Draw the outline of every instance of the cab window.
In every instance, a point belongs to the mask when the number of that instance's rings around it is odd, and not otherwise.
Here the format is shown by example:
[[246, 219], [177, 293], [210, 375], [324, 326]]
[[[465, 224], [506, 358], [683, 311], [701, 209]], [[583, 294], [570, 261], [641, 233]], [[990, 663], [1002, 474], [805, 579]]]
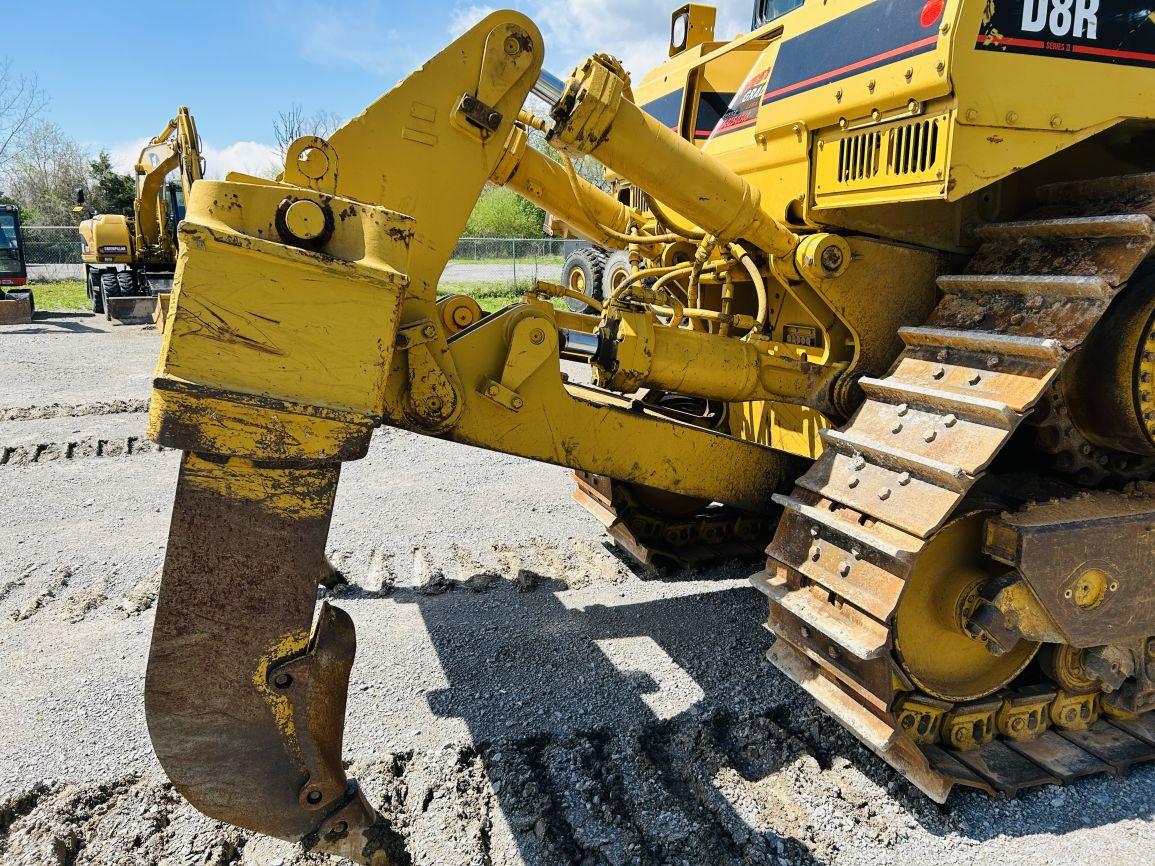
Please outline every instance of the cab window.
[[0, 212], [0, 274], [20, 273], [21, 269], [21, 257], [15, 216], [10, 213]]
[[804, 0], [759, 0], [756, 6], [753, 25], [755, 29], [768, 23], [803, 5]]

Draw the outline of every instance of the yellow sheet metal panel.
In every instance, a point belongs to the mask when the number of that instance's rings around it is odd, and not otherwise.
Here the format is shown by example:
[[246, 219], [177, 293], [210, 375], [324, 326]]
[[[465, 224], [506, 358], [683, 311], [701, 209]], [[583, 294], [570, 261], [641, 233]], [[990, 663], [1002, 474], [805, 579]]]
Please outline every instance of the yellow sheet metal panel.
[[[377, 416], [399, 318], [412, 224], [406, 217], [375, 207], [286, 188], [201, 181], [195, 186], [181, 234], [182, 250], [158, 375], [227, 392], [262, 395], [303, 405], [329, 407]], [[278, 227], [278, 212], [289, 199], [313, 201], [341, 219], [334, 219], [327, 256], [286, 244]]]
[[127, 218], [121, 215], [97, 215], [91, 219], [83, 221], [79, 227], [81, 242], [81, 260], [87, 264], [130, 264], [133, 259], [133, 246], [131, 226]]

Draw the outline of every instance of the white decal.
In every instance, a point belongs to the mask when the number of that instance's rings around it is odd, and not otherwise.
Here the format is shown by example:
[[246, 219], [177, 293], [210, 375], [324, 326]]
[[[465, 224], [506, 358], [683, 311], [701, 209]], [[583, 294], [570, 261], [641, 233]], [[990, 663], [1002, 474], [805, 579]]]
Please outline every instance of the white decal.
[[1093, 40], [1097, 39], [1097, 16], [1100, 0], [1023, 0], [1022, 31], [1035, 33], [1047, 30], [1051, 36], [1058, 37], [1070, 36]]

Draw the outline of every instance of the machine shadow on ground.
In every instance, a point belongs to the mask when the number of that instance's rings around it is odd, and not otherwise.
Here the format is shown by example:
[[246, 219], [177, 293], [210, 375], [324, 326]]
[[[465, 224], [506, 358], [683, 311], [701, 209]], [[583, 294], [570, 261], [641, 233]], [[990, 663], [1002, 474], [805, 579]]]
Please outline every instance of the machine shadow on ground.
[[78, 320], [87, 319], [96, 319], [95, 314], [89, 313], [65, 312], [51, 312], [35, 311], [30, 324], [9, 326], [4, 327], [4, 332], [8, 334], [25, 336], [46, 335], [67, 333], [93, 334], [102, 332], [99, 328], [92, 327]]
[[[531, 634], [519, 633], [513, 621], [494, 629], [493, 618], [478, 618], [469, 591], [431, 598], [397, 592], [396, 602], [418, 604], [450, 686], [429, 695], [436, 715], [462, 718], [483, 755], [491, 751], [535, 753], [536, 783], [550, 799], [545, 834], [517, 833], [517, 843], [527, 863], [601, 861], [595, 854], [612, 851], [617, 841], [641, 843], [645, 863], [676, 863], [688, 853], [691, 863], [732, 864], [765, 863], [775, 849], [789, 851], [795, 863], [820, 864], [800, 841], [750, 827], [712, 781], [728, 767], [754, 783], [802, 753], [804, 745], [774, 722], [785, 681], [758, 664], [769, 643], [757, 601], [747, 589], [730, 589], [644, 603], [570, 609], [554, 591], [510, 592], [506, 612], [532, 605]], [[677, 685], [694, 693], [664, 705], [661, 716], [653, 707], [663, 685], [650, 673], [632, 666], [628, 659], [612, 659], [603, 648], [630, 641], [646, 642], [687, 678]], [[612, 768], [588, 767], [571, 775], [558, 771], [556, 761], [542, 760], [543, 747], [579, 752], [592, 744], [604, 755], [618, 757], [622, 782], [604, 777]], [[497, 802], [515, 831], [524, 810], [523, 791], [501, 785]], [[691, 829], [695, 840], [690, 848], [651, 825], [656, 812]], [[583, 804], [582, 789], [593, 784], [600, 805], [608, 805], [614, 816], [608, 820]], [[703, 649], [702, 635], [725, 634], [725, 644]], [[631, 790], [631, 779], [644, 779], [644, 790]], [[545, 737], [535, 732], [545, 727], [556, 732]], [[535, 718], [553, 711], [554, 719]]]
[[[562, 600], [566, 584], [554, 580], [532, 593], [515, 593], [504, 584], [490, 592], [506, 595], [498, 615], [476, 615], [476, 601], [467, 590], [429, 598], [411, 590], [397, 590], [394, 602], [418, 604], [449, 686], [428, 696], [434, 714], [463, 719], [483, 755], [488, 747], [542, 749], [542, 735], [521, 739], [529, 731], [551, 730], [547, 744], [561, 749], [618, 738], [625, 748], [606, 751], [632, 765], [624, 776], [648, 780], [643, 792], [606, 791], [603, 800], [617, 798], [622, 820], [606, 824], [582, 806], [581, 786], [602, 786], [595, 769], [590, 777], [543, 771], [542, 785], [552, 804], [548, 834], [539, 841], [533, 832], [518, 832], [518, 843], [529, 863], [555, 840], [554, 855], [587, 851], [580, 840], [611, 838], [624, 827], [659, 863], [679, 852], [648, 832], [646, 813], [679, 814], [693, 827], [706, 848], [697, 852], [718, 864], [757, 862], [762, 846], [772, 852], [779, 836], [749, 824], [713, 782], [723, 771], [736, 770], [748, 783], [760, 782], [807, 754], [824, 769], [840, 756], [896, 800], [902, 811], [934, 836], [960, 835], [976, 841], [1036, 834], [1058, 834], [1152, 815], [1150, 804], [1127, 797], [1114, 778], [1085, 779], [1072, 786], [1076, 794], [1107, 804], [1091, 812], [1068, 810], [1027, 820], [1014, 803], [994, 805], [985, 795], [959, 791], [942, 807], [925, 798], [826, 714], [803, 691], [761, 661], [773, 638], [763, 629], [764, 607], [754, 589], [732, 588], [633, 604], [569, 607]], [[613, 656], [615, 643], [642, 641], [658, 649], [649, 655], [682, 672], [681, 693], [662, 702], [668, 683]], [[515, 828], [524, 805], [518, 790], [502, 786], [496, 800]], [[799, 839], [782, 834], [781, 841], [796, 861], [821, 863]], [[691, 574], [645, 574], [648, 580], [708, 579], [708, 569]], [[1047, 787], [1024, 796], [1055, 798], [1059, 789]]]
[[[432, 598], [399, 592], [395, 601], [418, 604], [449, 686], [428, 696], [436, 715], [463, 718], [479, 750], [532, 752], [539, 771], [534, 781], [550, 798], [547, 833], [518, 832], [517, 842], [528, 863], [539, 862], [543, 853], [562, 862], [596, 862], [619, 841], [640, 843], [645, 862], [707, 862], [719, 864], [764, 863], [780, 843], [796, 862], [819, 863], [799, 841], [751, 827], [711, 782], [727, 767], [753, 781], [772, 773], [801, 752], [803, 745], [772, 721], [779, 713], [774, 682], [761, 682], [760, 655], [769, 642], [748, 589], [732, 589], [622, 606], [565, 607], [558, 593], [541, 588], [532, 594], [495, 589], [510, 596], [503, 623], [475, 615], [476, 602], [465, 591]], [[632, 666], [629, 658], [610, 659], [614, 644], [651, 640], [662, 652], [645, 654], [651, 660], [665, 656], [664, 671], [682, 671], [678, 697], [653, 709], [666, 678]], [[541, 758], [544, 750], [581, 752], [593, 744], [597, 752], [617, 758], [617, 767], [588, 766], [571, 774], [559, 771], [557, 761]], [[511, 826], [518, 828], [524, 791], [501, 785], [497, 799]], [[746, 728], [769, 732], [775, 739], [756, 751], [733, 735]], [[662, 836], [661, 823], [691, 828], [695, 841]], [[616, 815], [608, 819], [582, 804], [591, 784], [600, 804]], [[722, 635], [713, 655], [703, 648], [702, 635]], [[757, 648], [749, 659], [733, 658], [736, 647]], [[530, 616], [517, 615], [517, 607], [536, 607]], [[547, 727], [555, 733], [524, 735]], [[628, 782], [645, 779], [640, 791]]]

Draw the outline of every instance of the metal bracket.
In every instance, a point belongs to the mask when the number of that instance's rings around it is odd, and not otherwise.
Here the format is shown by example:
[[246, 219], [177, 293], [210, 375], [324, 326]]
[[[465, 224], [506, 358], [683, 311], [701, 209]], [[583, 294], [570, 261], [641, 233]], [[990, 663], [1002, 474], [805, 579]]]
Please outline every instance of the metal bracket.
[[396, 342], [397, 348], [407, 350], [409, 381], [408, 396], [409, 408], [414, 421], [424, 428], [434, 430], [445, 429], [461, 411], [461, 402], [454, 378], [438, 364], [438, 356], [446, 353], [437, 350], [441, 347], [438, 330], [432, 321], [425, 319], [400, 329]]
[[476, 92], [462, 95], [455, 112], [455, 117], [465, 121], [456, 125], [465, 129], [481, 129], [483, 138], [496, 133], [505, 119], [504, 114], [495, 107], [532, 67], [535, 55], [534, 39], [524, 28], [515, 23], [509, 22], [493, 28], [487, 36]]
[[509, 333], [508, 350], [500, 379], [486, 378], [479, 389], [482, 394], [507, 409], [517, 412], [524, 408], [524, 399], [518, 395], [518, 390], [530, 376], [540, 368], [548, 359], [557, 357], [559, 349], [556, 327], [550, 319], [532, 311], [513, 322]]
[[500, 126], [503, 119], [503, 114], [470, 94], [464, 94], [459, 102], [458, 111], [474, 124], [484, 130], [490, 133], [496, 132]]
[[300, 789], [300, 806], [306, 810], [320, 811], [340, 800], [346, 791], [347, 779], [341, 765], [341, 744], [349, 675], [355, 654], [356, 642], [354, 625], [348, 613], [325, 602], [322, 607], [315, 629], [304, 654], [270, 667], [266, 677], [268, 689], [288, 711], [278, 717], [286, 738], [292, 740], [309, 777]]

